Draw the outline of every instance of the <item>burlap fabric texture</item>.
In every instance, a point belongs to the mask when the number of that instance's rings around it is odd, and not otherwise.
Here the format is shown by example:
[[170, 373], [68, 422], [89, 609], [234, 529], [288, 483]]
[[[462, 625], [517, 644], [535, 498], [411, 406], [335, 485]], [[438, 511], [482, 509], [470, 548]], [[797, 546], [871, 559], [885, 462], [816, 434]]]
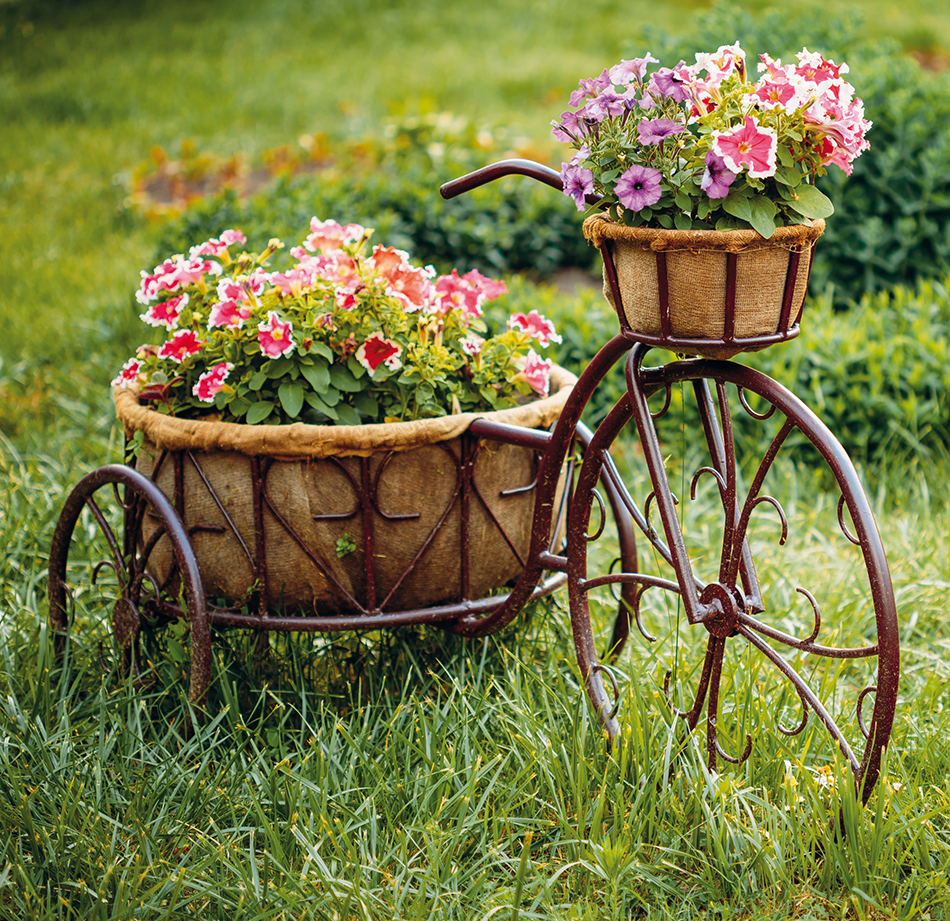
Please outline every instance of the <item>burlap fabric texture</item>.
[[[584, 235], [599, 247], [604, 240], [611, 241], [624, 315], [632, 330], [650, 336], [661, 336], [659, 273], [662, 267], [655, 254], [664, 252], [672, 337], [696, 339], [694, 354], [723, 359], [757, 347], [740, 343], [729, 347], [707, 344], [703, 340], [723, 339], [725, 329], [727, 253], [737, 253], [734, 336], [736, 340], [779, 332], [790, 253], [802, 253], [795, 277], [789, 325], [800, 321], [815, 240], [824, 232], [824, 222], [778, 228], [767, 241], [754, 230], [715, 231], [693, 230], [686, 231], [623, 226], [600, 214], [589, 217], [583, 224]], [[615, 308], [613, 295], [605, 276], [603, 293]]]
[[[176, 493], [174, 452], [180, 452], [184, 524], [190, 535], [207, 596], [212, 600], [241, 605], [262, 589], [267, 607], [274, 611], [324, 615], [379, 609], [390, 611], [413, 610], [461, 600], [463, 579], [461, 503], [456, 495], [462, 465], [462, 435], [477, 415], [514, 425], [544, 429], [556, 420], [576, 380], [571, 373], [555, 367], [549, 397], [501, 411], [479, 414], [469, 413], [412, 422], [358, 426], [251, 426], [228, 423], [175, 419], [142, 406], [132, 390], [114, 390], [117, 415], [129, 434], [141, 430], [147, 438], [137, 460], [137, 470], [152, 478], [174, 503]], [[519, 576], [529, 547], [535, 497], [534, 490], [507, 492], [533, 484], [538, 463], [532, 450], [480, 439], [475, 450], [469, 516], [469, 598], [481, 598]], [[161, 538], [149, 558], [148, 571], [156, 582], [174, 589], [173, 555], [167, 538]], [[262, 550], [255, 523], [252, 463], [258, 464], [264, 476], [262, 512], [264, 579], [257, 562]], [[144, 546], [155, 532], [156, 524], [147, 517], [141, 540]], [[372, 513], [365, 516], [360, 497], [369, 489]], [[366, 560], [366, 528], [371, 528], [372, 561]], [[336, 552], [341, 541], [357, 548], [341, 556]]]

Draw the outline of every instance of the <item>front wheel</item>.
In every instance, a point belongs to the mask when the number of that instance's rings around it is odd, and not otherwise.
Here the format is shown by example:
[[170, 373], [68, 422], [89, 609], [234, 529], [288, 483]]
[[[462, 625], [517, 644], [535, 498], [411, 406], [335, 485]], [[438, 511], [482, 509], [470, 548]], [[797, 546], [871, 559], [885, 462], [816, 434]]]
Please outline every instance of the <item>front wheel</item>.
[[[652, 369], [642, 368], [643, 347], [636, 347], [627, 362], [628, 392], [598, 430], [585, 458], [571, 510], [576, 521], [590, 522], [597, 501], [596, 486], [613, 445], [614, 459], [632, 443], [615, 443], [633, 418], [648, 475], [631, 487], [643, 493], [639, 502], [623, 487], [624, 503], [646, 538], [637, 571], [610, 571], [587, 538], [573, 542], [568, 554], [571, 615], [589, 673], [600, 666], [589, 644], [591, 604], [611, 604], [620, 587], [637, 589], [630, 616], [660, 663], [654, 679], [689, 732], [705, 721], [705, 750], [711, 771], [722, 761], [740, 763], [752, 755], [755, 737], [764, 732], [788, 739], [788, 756], [820, 760], [816, 768], [830, 773], [835, 746], [845, 756], [863, 803], [875, 785], [894, 719], [899, 673], [899, 639], [894, 595], [882, 543], [866, 497], [850, 460], [829, 430], [796, 396], [763, 374], [731, 362], [687, 360]], [[820, 736], [833, 744], [817, 747]]]

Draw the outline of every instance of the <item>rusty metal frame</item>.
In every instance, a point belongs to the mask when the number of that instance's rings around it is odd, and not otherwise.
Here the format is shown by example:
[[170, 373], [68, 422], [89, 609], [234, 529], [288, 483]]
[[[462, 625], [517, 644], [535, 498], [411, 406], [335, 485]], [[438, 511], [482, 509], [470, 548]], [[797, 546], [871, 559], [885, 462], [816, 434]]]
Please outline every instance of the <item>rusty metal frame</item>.
[[[721, 758], [738, 764], [750, 756], [752, 739], [736, 758], [721, 749], [717, 726], [724, 651], [729, 640], [740, 639], [761, 654], [798, 695], [803, 715], [798, 727], [779, 729], [791, 736], [803, 731], [813, 711], [847, 759], [864, 802], [875, 784], [894, 720], [899, 672], [899, 641], [894, 594], [880, 537], [855, 469], [834, 436], [796, 396], [769, 377], [733, 362], [693, 359], [647, 369], [643, 358], [654, 345], [686, 353], [696, 341], [671, 337], [663, 258], [658, 259], [662, 335], [639, 335], [628, 326], [609, 243], [601, 247], [620, 327], [620, 333], [602, 347], [583, 372], [552, 431], [542, 432], [477, 419], [463, 438], [452, 502], [460, 507], [462, 572], [458, 602], [416, 610], [390, 610], [389, 603], [399, 583], [380, 599], [371, 562], [367, 571], [367, 604], [348, 594], [354, 613], [320, 616], [272, 612], [267, 608], [265, 509], [332, 581], [331, 567], [309, 548], [267, 493], [268, 458], [252, 458], [256, 553], [252, 554], [220, 499], [215, 499], [227, 525], [240, 541], [260, 587], [248, 606], [208, 605], [189, 535], [183, 527], [185, 464], [193, 465], [213, 496], [213, 491], [194, 451], [165, 452], [152, 473], [153, 479], [167, 462], [173, 466], [174, 486], [170, 499], [147, 477], [125, 465], [103, 466], [80, 481], [66, 501], [50, 548], [50, 618], [60, 652], [69, 626], [69, 598], [65, 575], [71, 537], [80, 514], [88, 509], [108, 540], [111, 558], [103, 562], [119, 576], [120, 592], [113, 613], [114, 629], [127, 650], [134, 647], [141, 627], [172, 618], [188, 618], [192, 631], [191, 701], [202, 702], [210, 675], [210, 626], [286, 631], [370, 630], [409, 624], [437, 624], [466, 636], [485, 636], [510, 624], [527, 602], [567, 585], [576, 655], [588, 696], [610, 740], [619, 738], [619, 687], [610, 665], [626, 643], [632, 624], [649, 643], [654, 640], [640, 619], [640, 595], [649, 588], [667, 591], [681, 599], [687, 622], [709, 634], [691, 709], [674, 710], [692, 732], [706, 711], [706, 753], [711, 771]], [[844, 649], [820, 643], [821, 609], [813, 594], [801, 587], [814, 609], [814, 627], [806, 638], [789, 635], [764, 621], [765, 603], [746, 535], [752, 513], [763, 502], [775, 507], [786, 527], [780, 503], [762, 490], [769, 469], [792, 431], [805, 435], [826, 463], [841, 490], [837, 520], [843, 535], [860, 549], [876, 614], [877, 643]], [[537, 455], [536, 481], [511, 491], [534, 490], [535, 503], [530, 542], [522, 574], [510, 590], [485, 598], [470, 598], [468, 524], [473, 502], [487, 506], [471, 476], [472, 461], [482, 439], [531, 448]], [[687, 383], [694, 393], [709, 462], [694, 473], [692, 490], [701, 476], [714, 479], [722, 502], [723, 535], [717, 580], [705, 583], [698, 579], [687, 553], [654, 422], [669, 408], [671, 387]], [[877, 683], [861, 691], [856, 702], [857, 723], [867, 742], [860, 757], [805, 679], [795, 671], [782, 649], [823, 657], [877, 659]], [[755, 349], [797, 336], [800, 316], [791, 316], [792, 294], [801, 256], [791, 253], [781, 315], [775, 333], [751, 338], [734, 337], [735, 257], [728, 257], [725, 335], [704, 345]], [[743, 494], [738, 485], [733, 412], [764, 420], [777, 411], [785, 418]], [[358, 499], [351, 510], [330, 517], [362, 518], [365, 559], [373, 561], [374, 521], [414, 518], [414, 513], [391, 514], [380, 508], [377, 489], [387, 461], [372, 476], [368, 459], [361, 460], [358, 479], [343, 468]], [[634, 501], [608, 452], [629, 421], [634, 421], [652, 486], [643, 509]], [[447, 198], [503, 175], [523, 174], [560, 188], [560, 175], [531, 161], [511, 160], [487, 167], [442, 187]], [[588, 603], [590, 590], [609, 583], [619, 589], [618, 611], [610, 646], [602, 660], [595, 646]], [[581, 423], [582, 412], [605, 376], [624, 357], [627, 390], [594, 433]], [[587, 547], [603, 530], [605, 506], [600, 489], [611, 507], [620, 545], [619, 572], [588, 574]], [[158, 586], [147, 572], [149, 555], [163, 535], [174, 549], [174, 575]], [[124, 535], [113, 534], [94, 494], [109, 485], [125, 514]], [[637, 540], [645, 540], [671, 570], [672, 579], [638, 571]], [[583, 461], [571, 469], [561, 505], [556, 502], [562, 467], [577, 446]], [[161, 526], [146, 542], [140, 537], [146, 513]], [[771, 407], [765, 412], [753, 410], [745, 396], [754, 392]], [[405, 572], [417, 564], [448, 512], [448, 508]], [[652, 412], [648, 398], [666, 390], [665, 405]], [[874, 695], [870, 723], [864, 720], [865, 701]], [[595, 505], [601, 518], [593, 533], [588, 533]], [[551, 543], [563, 524], [567, 535], [563, 544]], [[662, 534], [652, 523], [653, 506], [662, 526]], [[166, 592], [173, 581], [179, 587], [173, 599]]]

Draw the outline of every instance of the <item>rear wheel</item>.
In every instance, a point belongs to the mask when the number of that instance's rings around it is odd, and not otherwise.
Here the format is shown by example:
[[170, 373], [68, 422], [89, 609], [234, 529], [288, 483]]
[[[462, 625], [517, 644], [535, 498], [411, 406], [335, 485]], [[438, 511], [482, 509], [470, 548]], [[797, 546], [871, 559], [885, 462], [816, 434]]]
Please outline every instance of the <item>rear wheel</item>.
[[[187, 534], [171, 502], [150, 480], [126, 465], [110, 465], [98, 468], [81, 480], [67, 498], [56, 527], [50, 551], [49, 582], [50, 624], [56, 636], [56, 652], [62, 657], [69, 637], [98, 646], [98, 656], [104, 667], [111, 667], [106, 649], [110, 647], [121, 670], [139, 673], [142, 665], [142, 631], [175, 622], [185, 625], [190, 654], [188, 666], [189, 702], [198, 707], [204, 702], [210, 677], [210, 626], [202, 583]], [[162, 545], [173, 553], [174, 566], [161, 585], [149, 572], [150, 556]], [[183, 652], [184, 644], [173, 638], [170, 643]], [[143, 523], [148, 520], [148, 540], [143, 540]]]

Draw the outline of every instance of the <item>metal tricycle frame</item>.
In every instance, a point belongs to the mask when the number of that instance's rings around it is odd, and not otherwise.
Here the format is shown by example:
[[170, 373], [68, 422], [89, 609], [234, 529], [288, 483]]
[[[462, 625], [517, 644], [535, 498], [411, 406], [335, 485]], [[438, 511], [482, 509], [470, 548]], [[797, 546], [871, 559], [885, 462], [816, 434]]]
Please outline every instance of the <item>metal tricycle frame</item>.
[[[144, 625], [187, 617], [191, 630], [191, 702], [201, 705], [210, 680], [211, 626], [290, 631], [368, 630], [431, 622], [470, 638], [491, 634], [511, 623], [528, 602], [566, 585], [576, 654], [588, 697], [611, 743], [619, 739], [619, 685], [611, 664], [619, 657], [633, 625], [651, 641], [640, 615], [641, 594], [654, 587], [677, 596], [688, 624], [709, 633], [693, 706], [676, 712], [692, 732], [707, 707], [706, 749], [709, 768], [716, 771], [719, 758], [738, 763], [750, 756], [751, 735], [739, 757], [727, 756], [717, 737], [724, 650], [729, 639], [741, 636], [792, 686], [803, 711], [799, 726], [781, 731], [790, 736], [803, 731], [813, 711], [847, 760], [863, 802], [876, 782], [894, 718], [899, 672], [899, 640], [894, 596], [883, 548], [868, 502], [851, 460], [827, 427], [785, 387], [756, 370], [731, 361], [692, 358], [648, 369], [643, 360], [653, 346], [689, 353], [690, 342], [670, 336], [667, 317], [659, 337], [635, 333], [625, 320], [609, 242], [600, 247], [619, 323], [619, 333], [604, 345], [583, 371], [551, 431], [539, 431], [477, 418], [464, 436], [532, 448], [539, 455], [530, 546], [520, 578], [506, 594], [475, 598], [418, 610], [386, 611], [375, 602], [355, 613], [326, 616], [273, 614], [259, 593], [256, 610], [208, 604], [189, 535], [182, 523], [183, 496], [168, 497], [148, 478], [126, 464], [105, 465], [86, 476], [68, 497], [54, 534], [50, 554], [50, 617], [61, 649], [69, 628], [69, 588], [66, 570], [72, 533], [82, 512], [88, 509], [107, 537], [121, 590], [112, 615], [114, 631], [124, 649], [132, 649]], [[747, 534], [752, 511], [764, 502], [783, 510], [761, 487], [789, 433], [799, 433], [813, 445], [841, 490], [837, 519], [847, 542], [859, 546], [875, 615], [877, 643], [841, 647], [819, 644], [820, 610], [813, 594], [799, 587], [814, 609], [814, 629], [805, 637], [792, 635], [760, 619], [766, 608]], [[715, 480], [723, 510], [723, 536], [718, 578], [702, 582], [691, 563], [654, 422], [668, 407], [673, 386], [692, 385], [710, 462], [697, 472]], [[861, 690], [855, 705], [857, 723], [866, 743], [863, 756], [856, 752], [823, 702], [775, 644], [800, 654], [839, 659], [877, 658], [877, 682]], [[728, 386], [735, 388], [742, 410], [757, 420], [778, 414], [785, 420], [745, 490], [740, 488]], [[632, 417], [653, 489], [643, 510], [634, 502], [609, 452]], [[169, 600], [147, 572], [149, 548], [142, 549], [138, 523], [147, 510], [173, 545], [177, 571], [177, 596]], [[522, 174], [561, 189], [559, 173], [530, 161], [510, 160], [485, 167], [441, 187], [447, 198], [503, 176]], [[598, 488], [605, 492], [617, 530], [620, 571], [590, 577], [586, 547], [603, 529], [605, 506]], [[583, 412], [609, 371], [624, 358], [627, 390], [594, 433], [581, 422]], [[598, 654], [589, 609], [589, 592], [607, 584], [618, 586], [619, 608], [605, 656]], [[104, 486], [114, 490], [126, 520], [123, 535], [114, 533], [95, 496]], [[638, 533], [673, 572], [672, 580], [638, 570]], [[262, 538], [261, 516], [267, 501], [265, 469], [255, 460], [256, 528]], [[584, 457], [559, 506], [557, 499], [562, 472], [577, 445]], [[785, 313], [783, 328], [752, 341], [756, 348], [795, 337], [800, 329]], [[378, 505], [365, 469], [359, 510], [366, 517]], [[462, 507], [470, 498], [464, 457], [459, 468]], [[730, 315], [720, 345], [736, 346]], [[663, 409], [652, 412], [648, 400], [665, 390]], [[754, 393], [769, 409], [752, 409], [746, 395]], [[563, 545], [551, 542], [567, 513]], [[587, 533], [595, 506], [602, 520], [593, 534]], [[865, 701], [874, 695], [871, 721], [864, 720]], [[655, 506], [663, 533], [653, 525], [651, 506]], [[178, 452], [172, 463], [185, 465], [187, 452]], [[668, 674], [663, 687], [671, 706]]]

